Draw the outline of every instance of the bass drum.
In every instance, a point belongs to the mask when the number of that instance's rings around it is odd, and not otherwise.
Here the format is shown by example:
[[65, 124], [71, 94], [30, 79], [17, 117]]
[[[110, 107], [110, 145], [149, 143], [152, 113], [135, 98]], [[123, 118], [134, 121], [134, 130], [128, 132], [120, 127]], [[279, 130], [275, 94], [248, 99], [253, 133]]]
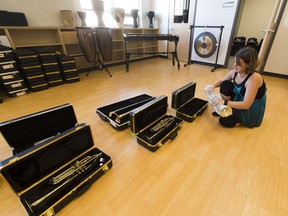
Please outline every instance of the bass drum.
[[203, 33], [199, 34], [195, 40], [194, 45], [194, 49], [197, 55], [203, 58], [207, 58], [211, 56], [215, 53], [217, 46], [216, 48], [217, 41], [215, 37], [212, 33], [208, 32], [201, 32]]
[[111, 29], [107, 27], [96, 27], [95, 30], [96, 34], [95, 35], [95, 40], [98, 46], [100, 54], [101, 54], [103, 60], [106, 61], [111, 61], [112, 59], [113, 50], [112, 33]]
[[93, 63], [97, 62], [97, 45], [94, 38], [95, 32], [95, 31], [93, 28], [89, 27], [76, 27], [77, 34], [80, 46], [83, 53], [88, 63]]

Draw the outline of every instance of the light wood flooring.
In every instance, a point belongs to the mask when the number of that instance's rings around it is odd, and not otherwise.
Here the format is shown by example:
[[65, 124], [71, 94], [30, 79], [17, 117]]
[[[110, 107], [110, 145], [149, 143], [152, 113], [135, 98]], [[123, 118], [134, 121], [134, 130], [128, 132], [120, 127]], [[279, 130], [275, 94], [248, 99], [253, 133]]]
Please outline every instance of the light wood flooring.
[[[267, 108], [263, 123], [259, 128], [249, 129], [241, 126], [231, 129], [227, 129], [220, 126], [217, 118], [211, 115], [213, 110], [210, 105], [204, 114], [191, 123], [185, 122], [174, 142], [168, 142], [156, 152], [151, 152], [137, 143], [136, 138], [131, 135], [128, 129], [121, 131], [114, 130], [107, 122], [103, 122], [96, 114], [96, 108], [144, 93], [154, 96], [167, 95], [169, 99], [168, 113], [175, 115], [175, 111], [171, 107], [171, 93], [176, 89], [192, 81], [197, 82], [196, 97], [206, 99], [203, 90], [206, 84], [211, 83], [220, 78], [226, 73], [229, 69], [218, 69], [211, 74], [212, 67], [195, 64], [185, 67], [182, 61], [180, 71], [166, 59], [158, 58], [130, 64], [130, 71], [126, 73], [124, 65], [109, 68], [112, 78], [104, 71], [93, 71], [87, 76], [80, 74], [81, 82], [67, 84], [15, 98], [9, 98], [1, 93], [4, 101], [0, 106], [0, 121], [4, 121], [69, 102], [73, 105], [79, 122], [84, 122], [91, 125], [95, 146], [112, 157], [113, 165], [112, 169], [94, 183], [88, 191], [73, 201], [57, 214], [61, 216], [101, 216], [241, 216], [288, 216], [288, 80], [284, 79], [264, 76], [268, 87], [267, 98]], [[0, 216], [21, 216], [25, 214], [16, 196], [3, 180], [0, 180]], [[0, 145], [0, 161], [12, 155], [11, 150], [2, 138]]]

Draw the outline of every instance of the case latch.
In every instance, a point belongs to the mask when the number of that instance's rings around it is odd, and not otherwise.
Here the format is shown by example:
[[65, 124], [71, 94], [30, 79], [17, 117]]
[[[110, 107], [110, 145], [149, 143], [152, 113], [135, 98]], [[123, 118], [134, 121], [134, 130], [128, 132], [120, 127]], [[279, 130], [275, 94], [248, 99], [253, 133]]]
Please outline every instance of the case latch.
[[43, 216], [55, 216], [56, 215], [53, 208], [48, 209], [45, 213], [44, 211]]
[[107, 164], [106, 164], [105, 164], [100, 168], [105, 172], [109, 170], [109, 168]]

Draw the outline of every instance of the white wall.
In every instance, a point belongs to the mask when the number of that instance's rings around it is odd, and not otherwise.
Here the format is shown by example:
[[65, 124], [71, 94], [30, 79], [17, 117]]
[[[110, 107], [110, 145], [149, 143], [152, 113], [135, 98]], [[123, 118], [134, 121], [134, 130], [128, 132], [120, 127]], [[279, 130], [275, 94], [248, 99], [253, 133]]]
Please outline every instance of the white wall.
[[278, 30], [271, 48], [271, 50], [264, 69], [265, 72], [270, 72], [283, 75], [288, 75], [288, 66], [287, 55], [286, 53], [288, 49], [288, 45], [287, 41], [288, 35], [288, 6], [287, 4], [279, 26]]
[[[26, 16], [29, 26], [62, 26], [64, 25], [60, 17], [59, 10], [75, 10], [73, 11], [81, 10], [80, 1], [78, 0], [40, 0], [42, 1], [36, 0], [0, 0], [0, 6], [1, 10], [4, 10], [16, 12], [23, 12]], [[80, 26], [80, 20], [77, 16], [77, 20]], [[75, 16], [76, 18], [76, 13]]]
[[268, 0], [261, 0], [261, 2], [258, 0], [245, 0], [243, 11], [242, 15], [241, 13], [241, 18], [239, 27], [237, 31], [237, 35], [235, 36], [245, 36], [246, 38], [247, 39], [253, 37], [257, 38], [259, 42], [264, 36], [263, 30], [267, 28], [272, 10], [274, 6], [274, 1]]
[[[29, 26], [62, 26], [64, 25], [61, 20], [59, 10], [72, 10], [77, 11], [81, 10], [80, 0], [16, 0], [0, 0], [0, 9], [9, 11], [18, 12], [23, 12], [26, 16]], [[154, 22], [156, 28], [160, 26], [161, 32], [167, 33], [168, 27], [168, 13], [169, 1], [165, 0], [141, 0], [142, 17], [140, 17], [140, 27], [147, 28], [149, 23], [147, 17], [146, 12], [151, 10], [155, 12], [156, 16]], [[75, 13], [75, 17], [79, 25], [81, 25], [80, 19], [78, 17]]]
[[[183, 23], [185, 22], [179, 23], [174, 23], [174, 15], [178, 15], [180, 14], [176, 14], [174, 9], [175, 1], [176, 0], [170, 0], [170, 6], [169, 13], [170, 11], [169, 22], [169, 33], [171, 34], [175, 34], [179, 36], [179, 40], [178, 47], [177, 51], [179, 60], [183, 62], [189, 62], [189, 53], [190, 33], [190, 25], [194, 24], [194, 19], [195, 13], [194, 15], [196, 4], [196, 0], [190, 0], [189, 12], [189, 16], [188, 23]], [[172, 46], [168, 48], [170, 49], [168, 50], [173, 51], [174, 47], [175, 46]], [[180, 12], [182, 13], [183, 8]]]
[[[221, 65], [225, 65], [227, 58], [225, 58], [231, 54], [228, 51], [228, 47], [230, 42], [231, 36], [235, 32], [232, 32], [234, 22], [236, 18], [236, 12], [238, 8], [239, 4], [239, 0], [198, 0], [196, 9], [195, 26], [224, 26], [221, 41], [221, 45], [216, 47], [219, 51], [219, 55], [217, 60], [217, 64]], [[195, 41], [199, 35], [206, 31], [211, 33], [215, 36], [217, 40], [217, 45], [220, 41], [221, 28], [194, 28], [194, 39], [192, 47], [192, 53], [191, 60], [194, 61], [207, 63], [212, 64], [216, 63], [217, 54], [217, 50], [212, 56], [205, 58], [198, 56], [195, 51], [194, 46]]]
[[[151, 0], [151, 9], [152, 7], [154, 12], [155, 10], [155, 27], [159, 28], [159, 33], [166, 34], [168, 33], [168, 29], [169, 27], [168, 23], [169, 11], [169, 0]], [[159, 44], [159, 50], [160, 52], [168, 50], [167, 49], [167, 42], [165, 41], [160, 41]]]

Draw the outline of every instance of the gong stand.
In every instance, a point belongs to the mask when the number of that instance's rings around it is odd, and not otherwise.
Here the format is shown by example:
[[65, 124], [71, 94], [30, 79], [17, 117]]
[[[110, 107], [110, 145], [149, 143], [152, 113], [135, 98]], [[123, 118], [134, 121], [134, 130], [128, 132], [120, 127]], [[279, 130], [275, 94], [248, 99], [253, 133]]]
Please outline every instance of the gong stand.
[[194, 28], [205, 28], [205, 33], [207, 28], [219, 28], [220, 32], [219, 42], [217, 46], [216, 56], [214, 68], [210, 71], [212, 72], [217, 69], [217, 66], [219, 51], [221, 43], [223, 29], [224, 27], [223, 25], [219, 26], [200, 26], [190, 25], [190, 34], [189, 49], [188, 60], [187, 64], [184, 65], [185, 68], [187, 66], [185, 65], [190, 65], [192, 62], [191, 57], [192, 59], [192, 48], [193, 40]]

